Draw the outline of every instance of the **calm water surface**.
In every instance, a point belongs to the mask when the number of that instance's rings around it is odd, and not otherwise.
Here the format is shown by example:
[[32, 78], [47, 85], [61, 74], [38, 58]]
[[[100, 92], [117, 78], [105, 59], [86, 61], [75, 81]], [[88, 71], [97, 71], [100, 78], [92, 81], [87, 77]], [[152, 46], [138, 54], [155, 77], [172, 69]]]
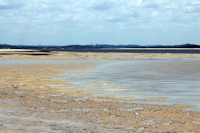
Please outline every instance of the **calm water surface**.
[[[170, 97], [167, 101], [162, 102], [158, 101], [145, 101], [135, 100], [130, 102], [143, 103], [166, 104], [187, 104], [198, 105], [198, 107], [194, 109], [200, 111], [200, 61], [195, 59], [167, 59], [159, 60], [151, 59], [139, 60], [133, 59], [135, 60], [119, 60], [105, 61], [97, 67], [91, 68], [89, 72], [84, 74], [80, 72], [74, 73], [70, 76], [67, 76], [65, 79], [73, 83], [89, 83], [86, 85], [78, 85], [75, 87], [82, 89], [85, 87], [92, 89], [130, 89], [122, 92], [114, 92], [110, 91], [103, 94], [97, 94], [93, 96], [99, 96], [114, 95], [117, 97], [131, 97], [142, 98], [165, 97]], [[102, 83], [101, 87], [95, 84], [89, 84], [93, 82], [98, 82]], [[141, 93], [143, 94], [127, 94], [127, 92]]]

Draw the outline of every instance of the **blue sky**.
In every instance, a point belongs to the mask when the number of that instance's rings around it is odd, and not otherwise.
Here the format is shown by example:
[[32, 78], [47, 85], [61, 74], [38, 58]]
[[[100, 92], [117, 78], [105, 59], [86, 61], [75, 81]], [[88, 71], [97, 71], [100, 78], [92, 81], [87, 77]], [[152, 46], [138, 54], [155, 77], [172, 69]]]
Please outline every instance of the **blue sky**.
[[95, 43], [104, 44], [128, 44], [151, 45], [155, 45], [159, 44], [164, 45], [169, 45], [189, 43], [200, 44], [200, 0], [97, 0], [30, 0], [0, 0], [0, 44], [4, 43], [11, 44], [42, 45], [58, 45], [81, 44], [97, 44]]

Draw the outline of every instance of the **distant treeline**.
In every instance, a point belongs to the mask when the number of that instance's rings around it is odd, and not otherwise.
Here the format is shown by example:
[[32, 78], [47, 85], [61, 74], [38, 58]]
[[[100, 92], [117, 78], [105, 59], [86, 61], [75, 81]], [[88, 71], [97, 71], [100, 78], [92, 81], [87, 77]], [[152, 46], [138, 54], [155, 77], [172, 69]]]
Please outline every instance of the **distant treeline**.
[[30, 49], [47, 50], [54, 50], [58, 49], [57, 50], [61, 49], [65, 50], [70, 49], [90, 49], [107, 48], [200, 48], [200, 45], [192, 44], [173, 45], [171, 46], [155, 45], [143, 46], [130, 44], [128, 45], [112, 45], [106, 44], [84, 45], [75, 45], [59, 46], [41, 46], [43, 45], [37, 46], [35, 46], [31, 45], [33, 46], [23, 45], [14, 45], [4, 44], [0, 44], [0, 49]]

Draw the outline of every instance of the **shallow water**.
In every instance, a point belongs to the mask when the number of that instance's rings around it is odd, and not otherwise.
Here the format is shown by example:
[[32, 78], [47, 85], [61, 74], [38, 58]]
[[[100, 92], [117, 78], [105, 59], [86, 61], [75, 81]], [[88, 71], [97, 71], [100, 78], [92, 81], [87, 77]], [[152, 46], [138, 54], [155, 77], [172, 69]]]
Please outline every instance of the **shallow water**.
[[[102, 96], [113, 95], [117, 97], [129, 97], [142, 98], [165, 97], [169, 97], [170, 99], [163, 101], [148, 101], [134, 100], [130, 102], [141, 103], [168, 104], [185, 104], [198, 105], [198, 107], [192, 110], [200, 111], [200, 64], [199, 60], [191, 59], [167, 59], [159, 60], [151, 59], [139, 60], [133, 59], [135, 60], [123, 60], [105, 61], [101, 63], [98, 67], [89, 69], [89, 72], [81, 74], [77, 72], [70, 76], [67, 76], [65, 79], [77, 85], [74, 87], [82, 89], [84, 88], [95, 89], [107, 89], [105, 90], [114, 89], [130, 89], [128, 90], [118, 92], [114, 91], [109, 91], [102, 94], [95, 94], [92, 96]], [[126, 94], [130, 92], [136, 93], [140, 94]], [[83, 85], [78, 85], [79, 83], [86, 83]], [[96, 84], [90, 84], [94, 82]]]
[[[142, 125], [151, 125], [157, 119], [151, 119], [151, 122], [144, 123], [142, 116], [140, 118], [140, 109], [143, 113], [143, 107], [148, 106], [140, 104], [137, 107], [136, 104], [130, 105], [123, 103], [119, 106], [116, 104], [111, 102], [104, 106], [95, 104], [96, 108], [86, 107], [90, 105], [91, 101], [86, 102], [90, 96], [83, 97], [75, 99], [68, 99], [66, 94], [79, 92], [75, 90], [72, 90], [72, 92], [62, 91], [63, 89], [92, 89], [103, 93], [91, 95], [94, 97], [97, 96], [102, 97], [107, 96], [114, 97], [132, 97], [140, 99], [146, 98], [165, 97], [169, 97], [168, 101], [118, 100], [114, 101], [119, 101], [135, 103], [166, 104], [185, 104], [198, 105], [198, 108], [190, 108], [187, 110], [193, 110], [200, 111], [200, 90], [200, 62], [196, 59], [161, 59], [157, 60], [153, 59], [107, 59], [103, 60], [95, 59], [68, 59], [64, 60], [48, 59], [0, 59], [0, 65], [30, 64], [40, 64], [49, 63], [49, 65], [55, 65], [61, 63], [76, 62], [77, 65], [88, 63], [96, 64], [94, 66], [90, 65], [83, 69], [70, 69], [59, 75], [54, 75], [56, 80], [51, 82], [52, 84], [56, 82], [60, 83], [52, 90], [56, 92], [46, 93], [32, 93], [35, 95], [28, 96], [31, 90], [23, 91], [12, 89], [17, 94], [10, 96], [11, 100], [1, 99], [0, 97], [0, 103], [6, 103], [5, 106], [0, 107], [0, 128], [5, 128], [5, 130], [22, 131], [27, 132], [31, 131], [40, 132], [79, 132], [88, 130], [89, 131], [103, 131], [103, 129], [109, 132], [110, 127], [118, 129], [123, 129], [123, 126], [113, 127], [113, 124], [106, 128], [107, 122], [111, 121], [112, 117], [117, 117], [115, 120], [119, 120], [117, 115], [109, 115], [108, 111], [114, 113], [116, 112], [115, 108], [110, 110], [110, 105], [116, 105], [117, 112], [124, 111], [132, 111], [135, 113], [137, 120], [141, 118]], [[120, 117], [121, 122], [118, 124], [129, 121], [130, 115], [126, 118]], [[62, 86], [63, 82], [60, 82], [56, 79], [66, 80], [65, 88]], [[105, 113], [105, 114], [98, 116], [92, 116], [93, 111], [98, 114]], [[15, 99], [22, 96], [26, 97], [19, 101]], [[103, 124], [98, 125], [98, 121], [106, 120]], [[61, 107], [55, 106], [54, 101], [59, 103]], [[43, 79], [35, 81], [42, 83]], [[64, 105], [71, 104], [76, 106], [66, 106]], [[87, 115], [89, 117], [83, 118], [80, 117]], [[164, 110], [164, 105], [159, 108]], [[54, 69], [60, 67], [49, 67]], [[78, 105], [80, 102], [84, 107]], [[61, 91], [55, 91], [56, 89], [60, 89]], [[124, 131], [129, 128], [124, 127]], [[50, 105], [52, 104], [52, 107], [46, 107]], [[97, 125], [92, 125], [92, 123], [96, 123]], [[38, 104], [34, 103], [38, 100]], [[174, 115], [170, 118], [174, 119]], [[77, 63], [78, 62], [86, 62], [84, 63]], [[149, 115], [147, 119], [149, 122]], [[100, 119], [105, 117], [107, 119]], [[196, 123], [199, 123], [197, 119]]]
[[[142, 103], [163, 104], [185, 104], [198, 105], [198, 107], [192, 110], [200, 111], [200, 61], [197, 59], [186, 59], [183, 58], [179, 59], [127, 59], [116, 59], [114, 60], [110, 59], [101, 61], [97, 59], [87, 60], [80, 60], [80, 62], [95, 62], [100, 64], [94, 67], [91, 67], [85, 71], [79, 70], [73, 71], [69, 71], [61, 75], [67, 75], [64, 79], [77, 89], [89, 89], [104, 90], [104, 94], [95, 94], [92, 96], [104, 96], [113, 95], [117, 97], [129, 97], [142, 98], [165, 97], [169, 97], [170, 99], [163, 101], [143, 101], [139, 100], [127, 101], [126, 102]], [[0, 59], [0, 64], [9, 64], [13, 65], [17, 64], [36, 63], [49, 63], [72, 62], [77, 62], [77, 60], [63, 60], [41, 59], [17, 59]], [[130, 94], [131, 91], [134, 94]]]

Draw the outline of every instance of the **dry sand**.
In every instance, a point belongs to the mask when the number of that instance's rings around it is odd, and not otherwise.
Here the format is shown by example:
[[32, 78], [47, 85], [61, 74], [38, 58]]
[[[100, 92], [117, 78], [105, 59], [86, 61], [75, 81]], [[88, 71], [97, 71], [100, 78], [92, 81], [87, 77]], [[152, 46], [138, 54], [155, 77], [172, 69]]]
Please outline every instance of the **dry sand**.
[[[200, 59], [200, 55], [180, 54], [132, 54], [110, 53], [103, 54], [97, 53], [80, 53], [52, 52], [45, 56], [40, 52], [41, 54], [37, 56], [30, 54], [22, 54], [15, 51], [14, 57], [11, 52], [6, 51], [7, 55], [0, 53], [0, 58], [34, 58], [44, 60], [46, 59], [67, 60], [74, 58], [77, 62], [58, 63], [54, 62], [44, 63], [13, 64], [0, 64], [0, 112], [0, 132], [147, 132], [200, 132], [200, 112], [185, 110], [185, 108], [191, 108], [196, 106], [194, 105], [184, 105], [180, 104], [168, 105], [142, 104], [137, 103], [119, 102], [120, 98], [111, 96], [109, 97], [93, 97], [92, 94], [97, 94], [107, 90], [95, 90], [83, 88], [81, 89], [76, 89], [73, 84], [65, 80], [51, 79], [54, 77], [59, 77], [62, 73], [70, 71], [85, 71], [90, 67], [94, 67], [99, 63], [85, 62], [78, 62], [82, 59], [92, 59], [92, 58], [105, 60], [106, 59], [123, 59], [136, 58], [140, 59], [155, 58], [195, 58]], [[165, 100], [168, 98], [157, 98], [141, 99], [144, 100]], [[135, 98], [126, 97], [120, 99], [130, 100], [134, 100]]]
[[[93, 53], [69, 52], [44, 52], [32, 50], [14, 50], [12, 49], [11, 51], [4, 49], [5, 50], [0, 50], [0, 58], [13, 58], [13, 54], [15, 58], [47, 58], [66, 59], [73, 58], [78, 59], [84, 59], [82, 58], [89, 59], [165, 59], [184, 58], [193, 58], [200, 59], [200, 54], [171, 54], [165, 53], [167, 54], [155, 53], [157, 54], [151, 53], [152, 54], [144, 53]], [[49, 56], [46, 56], [47, 55]]]

